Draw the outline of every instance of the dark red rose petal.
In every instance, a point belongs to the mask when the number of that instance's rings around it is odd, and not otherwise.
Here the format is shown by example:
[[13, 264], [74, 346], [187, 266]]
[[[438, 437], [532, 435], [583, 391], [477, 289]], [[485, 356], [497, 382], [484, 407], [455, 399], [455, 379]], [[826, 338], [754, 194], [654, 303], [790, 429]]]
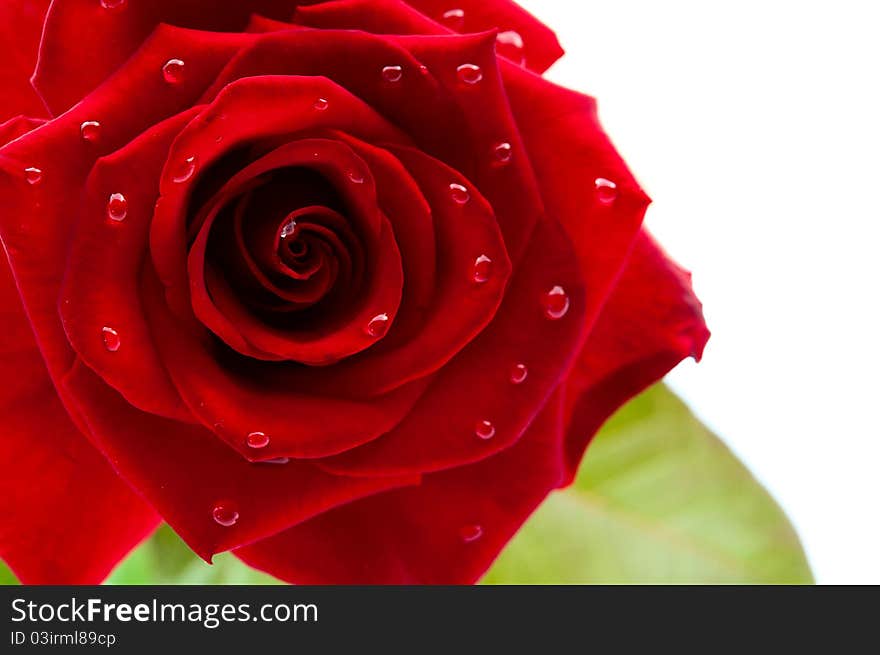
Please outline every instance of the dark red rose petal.
[[589, 441], [605, 420], [626, 401], [663, 377], [682, 360], [690, 356], [699, 360], [709, 336], [699, 303], [692, 291], [690, 276], [667, 257], [644, 230], [639, 236], [622, 275], [565, 384], [567, 426], [566, 459], [569, 480], [573, 479]]
[[[231, 360], [228, 355], [213, 348], [210, 341], [199, 335], [199, 326], [188, 325], [169, 313], [157, 281], [147, 278], [142, 292], [153, 333], [168, 369], [181, 395], [198, 418], [244, 457], [256, 461], [281, 457], [316, 458], [339, 453], [374, 439], [399, 423], [422, 393], [428, 381], [415, 382], [376, 399], [362, 401], [318, 394], [306, 388], [297, 389], [279, 385], [267, 375], [266, 363]], [[255, 431], [264, 432], [272, 437], [269, 447], [254, 451], [246, 446], [245, 436]]]
[[[246, 461], [209, 431], [199, 426], [190, 426], [139, 412], [83, 365], [77, 363], [65, 379], [65, 388], [106, 457], [111, 460], [124, 478], [142, 493], [193, 550], [209, 562], [213, 554], [244, 545], [277, 533], [290, 526], [358, 498], [418, 482], [418, 476], [360, 479], [327, 474], [311, 464], [300, 462], [254, 464]], [[239, 514], [234, 522], [225, 520], [233, 513]]]
[[22, 116], [16, 116], [8, 120], [4, 123], [0, 125], [0, 147], [7, 144], [11, 141], [18, 138], [39, 127], [45, 123], [45, 119], [39, 119]]
[[[471, 180], [491, 203], [500, 224], [511, 259], [515, 262], [519, 260], [535, 222], [544, 212], [533, 174], [510, 109], [496, 61], [494, 35], [399, 37], [392, 41], [361, 35], [342, 36], [339, 32], [314, 31], [265, 37], [238, 55], [220, 78], [214, 88], [236, 77], [271, 72], [290, 74], [323, 74], [329, 76], [375, 107], [415, 140], [419, 148], [445, 162]], [[403, 70], [402, 79], [390, 89], [377, 83], [377, 72], [389, 62], [399, 62]], [[330, 29], [346, 26], [333, 12], [311, 16], [313, 24]], [[462, 82], [458, 69], [463, 66], [479, 66], [480, 81], [474, 84]], [[358, 64], [354, 65], [338, 45], [343, 37], [348, 47], [359, 51]], [[499, 148], [508, 148], [505, 158], [499, 159]], [[395, 51], [394, 42], [404, 49]], [[490, 114], [494, 120], [484, 120]]]
[[4, 0], [0, 6], [0, 80], [0, 123], [18, 114], [41, 118], [46, 115], [46, 109], [30, 82], [37, 59], [37, 53], [45, 14], [49, 4], [48, 0]]
[[595, 321], [626, 260], [641, 225], [650, 200], [640, 188], [599, 124], [594, 99], [555, 85], [535, 75], [510, 65], [504, 65], [503, 71], [511, 105], [535, 171], [547, 211], [563, 224], [577, 253], [587, 286], [591, 291], [587, 306], [588, 325]]
[[539, 73], [544, 72], [564, 53], [552, 31], [516, 4], [508, 0], [406, 0], [333, 0], [299, 8], [294, 18], [294, 22], [312, 26], [322, 26], [331, 20], [338, 28], [359, 29], [380, 34], [428, 34], [448, 32], [473, 33], [496, 31], [503, 34], [501, 53]]
[[[148, 2], [128, 2], [124, 8], [109, 11], [93, 0], [70, 0], [53, 3], [47, 17], [35, 78], [35, 85], [53, 114], [58, 114], [75, 104], [124, 63], [158, 25], [164, 24], [210, 31], [245, 31], [253, 14], [284, 21], [290, 18], [296, 6], [315, 3], [290, 0], [253, 0], [226, 5], [221, 12], [209, 0], [152, 0]], [[516, 4], [507, 0], [467, 0], [458, 4], [466, 14], [461, 29], [475, 33], [497, 29], [503, 32], [515, 31], [522, 39], [524, 64], [540, 73], [561, 56], [562, 51], [553, 33]], [[409, 4], [433, 19], [441, 19], [450, 8], [432, 0], [417, 0]], [[373, 3], [367, 3], [375, 15], [386, 15], [376, 9]], [[346, 6], [348, 2], [330, 2], [325, 4]], [[427, 21], [434, 30], [439, 27], [434, 21]], [[67, 46], [76, 41], [79, 47], [72, 49]], [[90, 35], [89, 39], [79, 39], [84, 32]]]
[[[119, 75], [113, 77], [71, 111], [4, 147], [0, 159], [0, 187], [6, 204], [0, 216], [0, 230], [18, 286], [51, 376], [57, 383], [73, 363], [74, 355], [65, 335], [57, 311], [57, 301], [71, 239], [70, 198], [81, 191], [95, 161], [101, 156], [112, 152], [162, 120], [192, 106], [239, 44], [251, 36], [207, 34], [194, 44], [185, 31], [159, 28]], [[162, 64], [175, 55], [194, 60], [184, 83], [171, 88], [162, 78]], [[95, 144], [84, 141], [81, 135], [82, 123], [95, 119], [102, 124], [101, 141]], [[38, 183], [28, 184], [27, 169], [37, 169], [41, 172]], [[189, 55], [198, 51], [198, 58]]]
[[[206, 253], [214, 220], [205, 221], [189, 253], [189, 277], [194, 309], [201, 320], [219, 336], [228, 336], [227, 343], [246, 355], [257, 359], [290, 361], [318, 365], [333, 363], [375, 345], [375, 338], [366, 328], [374, 317], [385, 314], [390, 324], [396, 315], [402, 294], [403, 276], [399, 253], [390, 223], [377, 211], [374, 186], [362, 162], [345, 144], [325, 139], [300, 139], [278, 148], [235, 175], [226, 186], [233, 187], [282, 167], [307, 168], [318, 171], [340, 190], [338, 195], [347, 196], [348, 221], [364, 242], [368, 263], [366, 270], [360, 274], [355, 294], [336, 295], [328, 288], [327, 309], [299, 325], [294, 314], [284, 327], [273, 327], [249, 312], [240, 299], [231, 294], [224, 294], [225, 303], [206, 282]], [[288, 186], [275, 192], [279, 203], [292, 202], [289, 210], [300, 208], [290, 195]], [[276, 233], [289, 218], [288, 209], [278, 213]], [[322, 238], [327, 245], [335, 242], [333, 230]], [[357, 184], [351, 180], [351, 171], [360, 171]], [[335, 243], [335, 251], [345, 250], [344, 243]], [[216, 268], [219, 275], [227, 266], [222, 262]], [[302, 216], [299, 221], [307, 225], [308, 216]], [[258, 186], [252, 193], [261, 192]]]
[[[130, 1], [116, 10], [104, 9], [98, 0], [66, 0], [62, 2], [53, 2], [47, 16], [33, 83], [54, 116], [74, 105], [120, 68], [144, 43], [158, 26], [175, 26], [206, 31], [190, 33], [187, 39], [193, 48], [199, 48], [205, 41], [217, 38], [212, 32], [243, 32], [253, 12], [276, 18], [287, 18], [296, 3], [291, 0], [254, 0], [226, 3], [220, 11], [213, 0], [166, 0]], [[189, 77], [192, 62], [177, 54], [184, 63], [184, 76]]]
[[[186, 262], [187, 210], [195, 183], [200, 179], [198, 171], [188, 183], [180, 184], [174, 181], [174, 162], [183, 162], [197, 155], [199, 171], [205, 171], [233, 148], [266, 139], [289, 138], [298, 132], [326, 129], [342, 129], [371, 141], [408, 142], [404, 136], [360, 100], [325, 78], [265, 75], [228, 84], [212, 103], [201, 121], [193, 124], [179, 136], [169, 156], [170, 165], [161, 176], [160, 190], [162, 201], [157, 209], [151, 232], [151, 248], [154, 264], [163, 282], [169, 289], [171, 303], [178, 311], [185, 312], [189, 302]], [[315, 100], [325, 98], [334, 103], [334, 111], [315, 110]], [[253, 109], [256, 105], [261, 108], [260, 121], [252, 121]]]
[[[539, 223], [530, 242], [530, 248], [513, 277], [494, 321], [456, 357], [435, 375], [430, 388], [396, 428], [373, 442], [336, 457], [323, 460], [318, 464], [330, 471], [359, 475], [389, 475], [443, 470], [484, 459], [516, 443], [540, 411], [549, 396], [563, 379], [584, 338], [583, 315], [590, 289], [583, 288], [578, 263], [560, 226], [546, 219]], [[546, 292], [558, 286], [564, 289], [570, 304], [569, 312], [559, 320], [551, 320], [545, 313], [542, 300]], [[526, 363], [530, 372], [526, 384], [515, 385], [510, 382], [510, 368], [517, 363]], [[488, 420], [496, 428], [494, 437], [485, 441], [475, 434], [475, 425]]]
[[236, 551], [236, 555], [251, 566], [295, 584], [469, 584], [477, 581], [530, 514], [563, 477], [561, 405], [558, 396], [549, 402], [517, 445], [480, 463], [426, 476], [420, 485], [382, 494], [333, 510], [275, 536]]
[[[89, 177], [79, 209], [60, 297], [59, 310], [69, 342], [80, 358], [136, 407], [148, 412], [189, 422], [193, 420], [166, 372], [145, 319], [138, 281], [147, 255], [147, 241], [157, 190], [157, 183], [146, 184], [143, 180], [154, 179], [166, 159], [168, 148], [179, 132], [200, 110], [195, 108], [155, 125], [120, 150], [99, 160]], [[113, 344], [108, 343], [102, 335], [113, 334]]]
[[[521, 39], [523, 47], [521, 53], [518, 46], [506, 50], [502, 47], [499, 52], [508, 56], [517, 63], [521, 63], [537, 73], [543, 73], [565, 53], [553, 32], [512, 0], [455, 0], [451, 3], [447, 0], [407, 0], [407, 3], [417, 8], [423, 13], [460, 32], [482, 32], [497, 29], [499, 33], [514, 32]], [[455, 16], [443, 18], [452, 9], [462, 9], [463, 19]], [[515, 39], [509, 39], [501, 43], [512, 43]]]
[[129, 489], [74, 425], [62, 405], [47, 373], [4, 257], [0, 261], [0, 321], [5, 331], [0, 346], [0, 364], [3, 383], [0, 387], [0, 421], [4, 435], [0, 442], [0, 514], [0, 555], [24, 584], [98, 584], [121, 559], [156, 527], [159, 520], [154, 511]]

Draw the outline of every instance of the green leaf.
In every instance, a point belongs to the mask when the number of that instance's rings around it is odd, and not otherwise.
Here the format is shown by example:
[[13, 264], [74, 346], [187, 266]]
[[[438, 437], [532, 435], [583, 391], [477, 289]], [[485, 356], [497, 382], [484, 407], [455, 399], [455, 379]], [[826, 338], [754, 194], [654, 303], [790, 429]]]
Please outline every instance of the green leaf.
[[605, 426], [588, 450], [580, 475], [572, 487], [554, 494], [520, 532], [483, 581], [489, 584], [645, 583], [650, 584], [725, 583], [812, 583], [812, 576], [799, 539], [780, 507], [718, 438], [705, 428], [665, 386], [659, 385], [631, 402]]
[[122, 585], [180, 584], [185, 585], [257, 585], [280, 584], [277, 580], [247, 566], [228, 553], [215, 556], [213, 565], [209, 565], [194, 554], [167, 525], [163, 525], [154, 535], [115, 570], [106, 584]]
[[18, 585], [19, 583], [15, 576], [2, 560], [0, 560], [0, 586]]

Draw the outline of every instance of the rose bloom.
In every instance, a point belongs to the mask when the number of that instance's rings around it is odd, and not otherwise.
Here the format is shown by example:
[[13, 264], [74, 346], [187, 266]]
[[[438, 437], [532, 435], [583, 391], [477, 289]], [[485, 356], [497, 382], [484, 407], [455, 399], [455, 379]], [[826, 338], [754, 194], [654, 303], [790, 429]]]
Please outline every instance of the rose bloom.
[[548, 493], [572, 482], [590, 438], [613, 411], [688, 356], [699, 358], [708, 336], [688, 274], [671, 262], [641, 226], [649, 201], [598, 124], [595, 100], [545, 81], [540, 74], [563, 53], [551, 31], [509, 0], [240, 0], [5, 0], [0, 7], [3, 31], [0, 175], [2, 266], [0, 555], [25, 583], [97, 583], [164, 520], [204, 559], [231, 549], [245, 563], [293, 583], [470, 583], [477, 580]]

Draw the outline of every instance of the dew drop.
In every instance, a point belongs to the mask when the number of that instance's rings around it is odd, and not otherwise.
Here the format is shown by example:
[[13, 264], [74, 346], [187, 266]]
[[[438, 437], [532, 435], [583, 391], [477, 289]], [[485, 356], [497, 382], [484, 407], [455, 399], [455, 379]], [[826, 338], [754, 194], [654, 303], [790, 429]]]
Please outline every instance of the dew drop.
[[195, 173], [196, 169], [196, 158], [192, 156], [183, 161], [175, 172], [172, 178], [172, 182], [180, 184], [189, 181]]
[[463, 83], [469, 85], [477, 85], [483, 78], [483, 73], [480, 66], [473, 64], [463, 64], [458, 67], [457, 71], [459, 80]]
[[521, 363], [518, 363], [512, 367], [510, 375], [510, 380], [513, 385], [521, 385], [527, 380], [529, 372], [527, 366]]
[[496, 50], [499, 55], [506, 58], [519, 65], [523, 65], [525, 61], [524, 54], [524, 42], [522, 36], [518, 32], [511, 30], [499, 32], [496, 38]]
[[443, 13], [442, 18], [442, 23], [454, 31], [461, 31], [464, 26], [465, 13], [463, 9], [455, 8], [456, 9], [451, 9]]
[[282, 227], [280, 234], [280, 239], [286, 239], [293, 235], [297, 228], [297, 224], [295, 220], [291, 219]]
[[102, 337], [105, 348], [110, 352], [117, 352], [121, 345], [120, 337], [117, 331], [110, 327], [102, 327]]
[[84, 141], [92, 143], [96, 142], [99, 139], [101, 130], [101, 124], [97, 121], [86, 121], [81, 124], [81, 137]]
[[121, 9], [127, 4], [127, 0], [100, 0], [100, 3], [103, 8], [109, 10]]
[[492, 259], [485, 255], [482, 255], [475, 260], [473, 272], [473, 281], [479, 284], [485, 284], [491, 277], [493, 269], [493, 263]]
[[226, 504], [217, 504], [213, 509], [212, 514], [214, 521], [218, 524], [224, 527], [230, 527], [235, 525], [239, 519], [239, 513], [232, 507]]
[[382, 71], [382, 78], [388, 83], [394, 84], [400, 82], [403, 76], [403, 69], [400, 65], [385, 66]]
[[458, 183], [454, 183], [449, 186], [451, 194], [453, 200], [460, 205], [464, 205], [468, 203], [470, 199], [470, 195], [468, 189], [464, 186]]
[[496, 432], [495, 426], [492, 422], [485, 420], [477, 422], [475, 429], [476, 436], [485, 441], [491, 440], [495, 436]]
[[605, 178], [597, 178], [595, 181], [595, 186], [597, 198], [600, 203], [604, 205], [611, 205], [616, 201], [618, 194], [617, 184]]
[[427, 76], [431, 73], [430, 72], [429, 68], [425, 65], [420, 65], [419, 67], [419, 71], [423, 76]]
[[477, 524], [470, 524], [462, 527], [459, 531], [459, 535], [463, 542], [470, 543], [477, 541], [483, 536], [483, 527]]
[[127, 216], [128, 210], [128, 202], [125, 196], [121, 193], [114, 193], [110, 195], [107, 205], [107, 215], [110, 220], [117, 222], [123, 222]]
[[570, 299], [566, 291], [560, 286], [555, 286], [543, 296], [542, 302], [545, 314], [550, 320], [558, 320], [564, 317], [568, 312], [570, 308]]
[[357, 184], [363, 184], [365, 181], [364, 175], [357, 171], [350, 171], [348, 176], [352, 183]]
[[274, 465], [285, 465], [290, 463], [290, 459], [286, 457], [281, 457], [259, 462], [263, 464]]
[[507, 142], [503, 142], [496, 145], [493, 150], [494, 160], [497, 165], [505, 165], [511, 162], [513, 155], [513, 148], [511, 144]]
[[314, 103], [314, 109], [321, 112], [326, 111], [329, 107], [329, 101], [324, 98], [318, 98]]
[[372, 337], [377, 338], [385, 336], [389, 328], [390, 320], [388, 314], [384, 313], [376, 316], [370, 321], [366, 329], [367, 334]]
[[184, 61], [175, 58], [167, 61], [164, 65], [162, 70], [164, 78], [167, 83], [176, 85], [182, 82], [183, 80], [185, 65]]
[[43, 175], [43, 171], [36, 167], [30, 167], [25, 169], [25, 179], [29, 185], [33, 186], [38, 184], [42, 181]]
[[263, 432], [256, 431], [249, 434], [246, 438], [246, 443], [249, 448], [256, 449], [262, 449], [268, 446], [270, 441], [269, 437]]

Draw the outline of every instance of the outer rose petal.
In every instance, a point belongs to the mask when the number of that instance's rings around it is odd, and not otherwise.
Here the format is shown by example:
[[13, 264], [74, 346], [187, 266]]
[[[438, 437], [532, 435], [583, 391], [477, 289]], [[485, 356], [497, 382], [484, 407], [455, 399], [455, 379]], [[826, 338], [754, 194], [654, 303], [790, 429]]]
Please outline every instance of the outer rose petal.
[[[595, 102], [592, 98], [558, 86], [517, 67], [506, 65], [503, 70], [511, 105], [535, 171], [548, 214], [558, 219], [565, 228], [578, 257], [590, 295], [588, 299], [588, 326], [594, 322], [616, 281], [638, 233], [650, 200], [641, 189], [599, 124]], [[596, 186], [599, 179], [606, 179], [616, 184], [616, 197], [610, 203], [602, 201]]]
[[559, 483], [564, 472], [561, 449], [561, 405], [559, 396], [552, 399], [516, 446], [483, 462], [426, 476], [420, 486], [380, 494], [333, 510], [273, 537], [236, 551], [236, 555], [252, 566], [287, 581], [300, 584], [467, 584], [476, 582], [529, 515]]
[[621, 277], [577, 361], [576, 365], [565, 386], [567, 425], [566, 462], [569, 480], [573, 479], [589, 441], [603, 423], [626, 401], [660, 379], [686, 357], [700, 358], [710, 335], [703, 319], [701, 305], [692, 291], [690, 276], [667, 257], [644, 230], [638, 237], [632, 254]]
[[0, 4], [0, 123], [17, 114], [43, 117], [46, 113], [46, 109], [30, 82], [36, 60], [46, 10], [49, 4], [48, 0], [3, 0]]
[[[142, 492], [195, 552], [209, 562], [213, 554], [244, 545], [277, 533], [289, 527], [337, 506], [374, 493], [417, 483], [418, 476], [359, 479], [327, 474], [311, 464], [299, 461], [253, 464], [246, 461], [213, 434], [200, 426], [187, 425], [140, 412], [135, 409], [84, 365], [76, 364], [65, 380], [67, 393], [101, 449], [130, 484]], [[232, 526], [220, 526], [211, 516], [216, 505], [224, 505], [240, 513], [240, 519]]]
[[[522, 59], [527, 67], [539, 73], [543, 72], [564, 54], [554, 33], [520, 6], [510, 0], [406, 0], [406, 3], [428, 18], [451, 30], [463, 33], [497, 30], [501, 32], [514, 31], [523, 39]], [[392, 0], [377, 2], [370, 0], [337, 0], [333, 2], [318, 3], [316, 9], [341, 14], [348, 12], [357, 18], [369, 20], [372, 28], [378, 31], [384, 21], [398, 27], [404, 23], [402, 10], [394, 11], [393, 5], [405, 3]], [[407, 33], [433, 33], [426, 26], [418, 30], [414, 24]], [[462, 14], [446, 15], [452, 9], [459, 9]], [[395, 15], [401, 15], [401, 20], [395, 19]], [[381, 9], [376, 8], [377, 3]]]
[[[57, 115], [74, 105], [120, 67], [139, 48], [158, 25], [163, 24], [212, 31], [242, 32], [246, 28], [250, 14], [255, 12], [276, 18], [287, 18], [297, 4], [295, 0], [250, 0], [224, 3], [219, 11], [216, 0], [166, 0], [130, 1], [116, 9], [104, 9], [98, 0], [63, 0], [52, 4], [47, 16], [33, 83], [53, 114]], [[82, 34], [89, 34], [88, 39], [81, 38]]]
[[[398, 427], [370, 443], [339, 456], [321, 460], [320, 465], [330, 471], [343, 474], [377, 476], [439, 471], [486, 459], [510, 447], [520, 439], [566, 375], [584, 340], [584, 311], [590, 291], [582, 286], [577, 261], [560, 226], [550, 219], [539, 222], [530, 242], [530, 249], [514, 275], [495, 320], [457, 356], [432, 377], [432, 384]], [[563, 287], [570, 299], [569, 311], [559, 320], [550, 320], [541, 305], [545, 294], [556, 286]], [[475, 426], [483, 420], [495, 425], [495, 436], [486, 440], [476, 437]], [[517, 364], [525, 364], [529, 371], [525, 384], [513, 384], [510, 373]]]
[[0, 127], [0, 147], [24, 135], [40, 126], [46, 122], [44, 119], [36, 119], [23, 116], [16, 116], [3, 123]]
[[122, 482], [105, 460], [71, 422], [52, 385], [24, 314], [6, 260], [0, 258], [0, 322], [4, 336], [0, 343], [0, 399], [0, 461], [3, 467], [0, 477], [0, 555], [25, 584], [96, 584], [102, 581], [114, 566], [159, 524], [157, 515]]
[[[114, 77], [72, 110], [4, 147], [0, 152], [0, 188], [5, 204], [0, 216], [0, 230], [17, 284], [51, 377], [56, 384], [74, 362], [74, 355], [58, 317], [57, 302], [71, 238], [70, 201], [84, 186], [89, 173], [98, 158], [117, 149], [162, 120], [192, 106], [238, 45], [252, 38], [246, 35], [206, 35], [196, 44], [189, 40], [187, 31], [160, 28], [129, 63], [123, 74]], [[188, 68], [186, 80], [173, 88], [162, 79], [161, 66], [172, 56], [187, 58], [193, 52], [199, 52]], [[80, 138], [80, 125], [89, 119], [102, 122], [101, 139], [95, 148]], [[43, 176], [39, 184], [27, 185], [24, 170], [32, 165], [43, 170]]]

